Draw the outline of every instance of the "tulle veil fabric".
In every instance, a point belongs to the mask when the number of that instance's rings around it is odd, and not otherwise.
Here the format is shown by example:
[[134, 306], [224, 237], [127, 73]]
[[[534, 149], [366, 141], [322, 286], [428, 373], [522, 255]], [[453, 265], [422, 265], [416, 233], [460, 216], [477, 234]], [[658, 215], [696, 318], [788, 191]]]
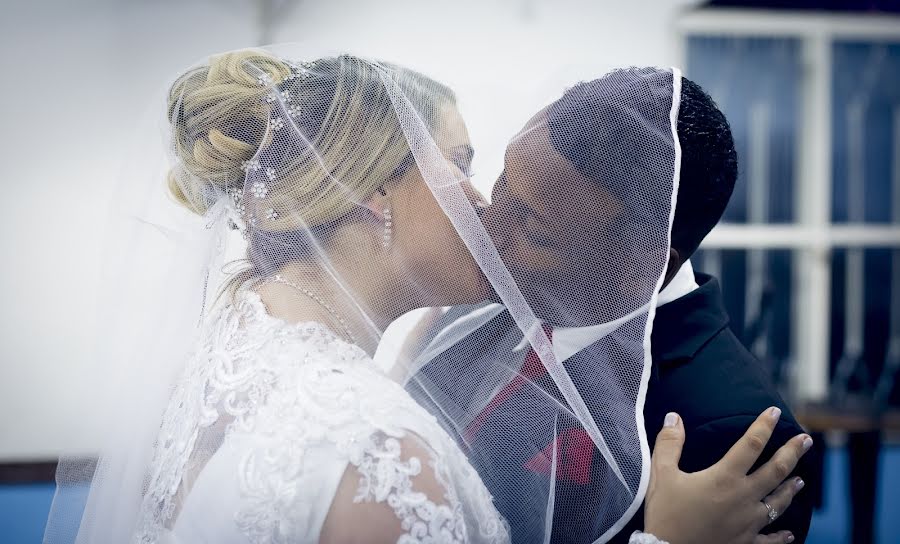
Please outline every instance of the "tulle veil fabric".
[[[159, 434], [164, 415], [210, 315], [229, 301], [234, 290], [280, 274], [286, 262], [312, 262], [333, 287], [326, 305], [349, 312], [328, 324], [339, 335], [345, 318], [352, 337], [381, 339], [384, 317], [358, 285], [372, 263], [359, 262], [355, 271], [339, 255], [356, 250], [342, 236], [348, 223], [380, 243], [397, 277], [374, 304], [399, 311], [424, 306], [452, 306], [439, 281], [395, 246], [402, 222], [417, 220], [370, 206], [384, 186], [414, 170], [437, 207], [421, 206], [421, 214], [442, 213], [457, 238], [433, 248], [447, 269], [463, 277], [474, 267], [484, 279], [486, 311], [504, 315], [521, 342], [509, 357], [489, 352], [490, 333], [458, 337], [440, 336], [429, 347], [430, 356], [410, 363], [402, 381], [467, 455], [493, 497], [515, 496], [516, 511], [501, 512], [527, 542], [548, 541], [555, 526], [579, 525], [579, 540], [605, 542], [623, 526], [642, 503], [649, 477], [649, 450], [642, 413], [650, 367], [650, 332], [666, 266], [680, 159], [676, 130], [681, 77], [678, 70], [632, 69], [611, 73], [597, 96], [579, 102], [588, 111], [562, 110], [539, 119], [511, 138], [511, 145], [551, 133], [553, 145], [532, 151], [535, 164], [545, 164], [564, 147], [604, 163], [595, 176], [614, 187], [617, 214], [607, 231], [613, 247], [583, 303], [562, 297], [504, 262], [469, 185], [468, 172], [448, 156], [446, 142], [459, 140], [461, 128], [445, 116], [455, 101], [472, 100], [425, 76], [388, 62], [346, 56], [313, 54], [297, 44], [257, 48], [258, 55], [236, 56], [232, 73], [211, 73], [206, 58], [168, 85], [165, 99], [150, 107], [156, 117], [142, 128], [145, 134], [128, 159], [113, 203], [104, 271], [100, 355], [108, 365], [109, 408], [103, 415], [108, 438], [96, 461], [63, 456], [57, 472], [58, 485], [44, 542], [125, 542], [133, 539], [154, 471], [154, 454], [168, 438]], [[601, 331], [576, 359], [557, 360], [545, 310], [534, 303], [553, 300], [553, 320], [569, 328], [594, 327]], [[593, 454], [588, 485], [560, 492], [571, 480], [566, 438], [573, 429], [586, 436]], [[528, 480], [504, 476], [522, 469], [494, 451], [527, 450], [540, 461]], [[510, 383], [519, 385], [474, 439], [471, 425]], [[246, 112], [218, 125], [212, 105], [231, 100], [230, 110]], [[543, 369], [540, 380], [523, 367], [523, 353], [532, 351]], [[602, 118], [604, 123], [574, 122], [577, 132], [558, 125], [559, 119]], [[174, 436], [177, 446], [216, 449], [191, 438]], [[422, 371], [439, 353], [452, 363]], [[234, 94], [234, 73], [240, 74], [240, 93]], [[591, 524], [584, 525], [585, 509], [593, 509]], [[172, 198], [172, 185], [179, 189], [181, 203]], [[248, 150], [234, 142], [256, 141]], [[515, 512], [529, 514], [525, 524]], [[523, 123], [535, 112], [522, 112]]]

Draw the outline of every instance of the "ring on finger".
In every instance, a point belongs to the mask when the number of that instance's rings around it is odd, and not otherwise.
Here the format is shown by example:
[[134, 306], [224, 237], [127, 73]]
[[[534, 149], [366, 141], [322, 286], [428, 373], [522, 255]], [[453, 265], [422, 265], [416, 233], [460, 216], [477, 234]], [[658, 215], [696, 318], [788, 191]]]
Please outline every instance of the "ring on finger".
[[777, 510], [771, 506], [768, 502], [762, 501], [767, 510], [768, 523], [772, 523], [777, 519], [779, 514]]

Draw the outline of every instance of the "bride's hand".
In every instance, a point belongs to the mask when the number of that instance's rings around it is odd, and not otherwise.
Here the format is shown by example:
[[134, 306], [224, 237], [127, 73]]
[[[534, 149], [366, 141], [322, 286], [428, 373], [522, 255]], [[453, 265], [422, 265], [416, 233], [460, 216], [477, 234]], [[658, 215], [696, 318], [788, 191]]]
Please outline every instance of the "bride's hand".
[[786, 510], [803, 485], [799, 477], [784, 481], [812, 444], [812, 439], [806, 434], [797, 435], [781, 447], [768, 462], [749, 475], [749, 471], [767, 444], [780, 415], [780, 409], [770, 408], [760, 415], [743, 436], [720, 461], [708, 469], [694, 473], [681, 472], [678, 465], [685, 438], [685, 431], [680, 417], [673, 413], [667, 415], [665, 425], [657, 437], [652, 459], [650, 480], [645, 505], [645, 531], [672, 544], [687, 544], [717, 542], [752, 543], [756, 544], [793, 542], [794, 536], [788, 531], [765, 535], [758, 534], [770, 523], [769, 514], [770, 508], [780, 515]]

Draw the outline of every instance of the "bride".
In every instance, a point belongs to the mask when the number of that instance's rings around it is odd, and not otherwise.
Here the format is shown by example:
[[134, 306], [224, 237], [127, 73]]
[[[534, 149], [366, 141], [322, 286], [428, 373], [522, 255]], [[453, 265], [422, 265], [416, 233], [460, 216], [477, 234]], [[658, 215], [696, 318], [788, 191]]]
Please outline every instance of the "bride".
[[[443, 425], [371, 360], [384, 329], [402, 314], [416, 308], [475, 303], [484, 300], [492, 286], [460, 234], [461, 218], [475, 217], [483, 201], [467, 183], [473, 152], [451, 89], [410, 69], [344, 55], [297, 64], [260, 49], [219, 54], [180, 76], [168, 93], [169, 195], [180, 205], [203, 219], [199, 241], [170, 232], [179, 250], [168, 253], [172, 267], [159, 277], [169, 289], [141, 295], [162, 308], [155, 328], [137, 332], [150, 340], [131, 343], [127, 361], [178, 361], [175, 368], [155, 368], [164, 385], [156, 390], [134, 377], [136, 409], [122, 412], [128, 430], [100, 459], [79, 525], [77, 542], [201, 543], [388, 542], [510, 542], [510, 530], [463, 450], [463, 434]], [[729, 466], [689, 476], [676, 470], [682, 427], [675, 417], [654, 456], [662, 463], [651, 479], [645, 526], [678, 541], [752, 541], [765, 523], [757, 523], [760, 499], [738, 488], [724, 500], [712, 492]], [[244, 235], [247, 265], [207, 296], [228, 227]], [[67, 515], [66, 501], [58, 494], [44, 541], [61, 542], [60, 519]], [[782, 484], [767, 500], [781, 510], [788, 506], [793, 488]], [[761, 417], [750, 433], [767, 439], [771, 418]], [[747, 456], [752, 441], [736, 444], [734, 456]], [[191, 267], [204, 272], [187, 281], [181, 271]], [[652, 535], [634, 534], [633, 542], [653, 542]], [[778, 533], [765, 542], [789, 542], [788, 535]], [[778, 462], [792, 462], [787, 445]]]

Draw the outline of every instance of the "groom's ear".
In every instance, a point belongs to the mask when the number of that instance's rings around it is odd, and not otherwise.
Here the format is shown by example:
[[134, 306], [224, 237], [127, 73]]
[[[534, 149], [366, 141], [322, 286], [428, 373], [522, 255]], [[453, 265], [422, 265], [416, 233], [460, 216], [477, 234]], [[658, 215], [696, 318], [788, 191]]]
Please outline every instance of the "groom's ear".
[[668, 285], [683, 264], [684, 260], [678, 251], [674, 248], [670, 248], [669, 253], [669, 257], [665, 274], [664, 282], [662, 288]]

